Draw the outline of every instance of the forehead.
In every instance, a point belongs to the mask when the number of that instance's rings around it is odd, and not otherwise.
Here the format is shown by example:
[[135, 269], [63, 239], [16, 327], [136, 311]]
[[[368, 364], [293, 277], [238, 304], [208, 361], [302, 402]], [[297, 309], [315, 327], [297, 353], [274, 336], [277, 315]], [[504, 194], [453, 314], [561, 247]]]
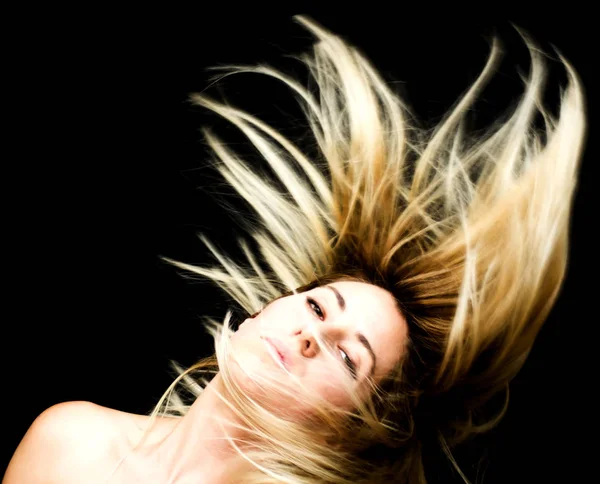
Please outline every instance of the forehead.
[[[400, 312], [392, 295], [383, 288], [367, 283], [352, 281], [338, 281], [328, 285], [336, 288], [345, 300], [348, 319], [354, 325], [356, 330], [362, 332], [370, 342], [375, 352], [385, 369], [391, 369], [395, 364], [401, 352], [407, 337], [407, 326], [405, 318]], [[322, 289], [329, 291], [326, 287]]]

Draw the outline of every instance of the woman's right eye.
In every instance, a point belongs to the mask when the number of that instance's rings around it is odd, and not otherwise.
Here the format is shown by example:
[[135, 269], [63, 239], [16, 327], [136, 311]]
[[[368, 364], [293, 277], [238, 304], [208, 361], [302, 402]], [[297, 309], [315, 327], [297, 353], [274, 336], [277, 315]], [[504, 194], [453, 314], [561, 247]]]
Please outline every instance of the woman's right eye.
[[324, 320], [325, 316], [325, 315], [322, 310], [318, 303], [313, 299], [311, 297], [307, 297], [306, 301], [311, 310], [315, 313], [320, 320]]

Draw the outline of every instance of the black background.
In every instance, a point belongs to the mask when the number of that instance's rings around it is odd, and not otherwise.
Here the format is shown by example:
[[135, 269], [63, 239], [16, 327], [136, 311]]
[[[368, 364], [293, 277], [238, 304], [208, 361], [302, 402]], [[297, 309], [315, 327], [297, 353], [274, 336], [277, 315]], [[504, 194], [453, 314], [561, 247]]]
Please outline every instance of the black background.
[[[219, 99], [223, 93], [234, 104], [282, 127], [285, 134], [299, 137], [306, 132], [289, 92], [265, 77], [246, 74], [225, 79], [217, 86], [211, 85], [206, 67], [230, 63], [267, 63], [302, 74], [296, 62], [284, 57], [309, 50], [312, 38], [291, 19], [293, 13], [307, 13], [360, 48], [389, 81], [393, 81], [425, 125], [433, 124], [477, 76], [486, 61], [489, 36], [496, 31], [504, 41], [506, 53], [500, 74], [485, 93], [473, 122], [482, 123], [504, 110], [520, 90], [516, 65], [527, 73], [527, 54], [509, 20], [524, 28], [547, 50], [554, 44], [580, 72], [589, 100], [590, 130], [573, 216], [569, 272], [558, 302], [537, 341], [528, 362], [514, 382], [510, 410], [498, 430], [457, 452], [469, 478], [476, 478], [475, 462], [485, 456], [483, 483], [575, 481], [589, 463], [581, 433], [590, 433], [595, 414], [588, 410], [594, 384], [585, 344], [594, 341], [592, 331], [598, 320], [591, 291], [596, 285], [592, 266], [592, 188], [595, 172], [595, 74], [597, 53], [592, 47], [595, 30], [589, 11], [578, 11], [574, 18], [547, 12], [531, 18], [498, 14], [476, 18], [423, 10], [391, 14], [381, 2], [370, 2], [357, 9], [326, 12], [308, 5], [285, 11], [241, 11], [231, 4], [221, 11], [140, 9], [135, 11], [81, 10], [19, 12], [5, 18], [9, 34], [3, 71], [11, 86], [4, 93], [10, 127], [6, 130], [3, 185], [6, 276], [4, 329], [2, 338], [4, 387], [2, 399], [7, 422], [2, 432], [4, 466], [33, 419], [48, 406], [64, 401], [83, 400], [133, 413], [147, 413], [171, 381], [169, 359], [189, 364], [211, 353], [211, 341], [200, 323], [200, 314], [221, 318], [229, 305], [224, 295], [210, 284], [186, 280], [158, 257], [162, 255], [197, 264], [212, 263], [196, 233], [202, 232], [235, 257], [238, 228], [233, 217], [216, 202], [216, 193], [236, 206], [230, 191], [206, 164], [207, 156], [199, 128], [208, 124], [234, 144], [244, 140], [223, 122], [188, 103], [188, 95], [199, 90]], [[453, 482], [447, 463], [430, 470], [432, 481]]]

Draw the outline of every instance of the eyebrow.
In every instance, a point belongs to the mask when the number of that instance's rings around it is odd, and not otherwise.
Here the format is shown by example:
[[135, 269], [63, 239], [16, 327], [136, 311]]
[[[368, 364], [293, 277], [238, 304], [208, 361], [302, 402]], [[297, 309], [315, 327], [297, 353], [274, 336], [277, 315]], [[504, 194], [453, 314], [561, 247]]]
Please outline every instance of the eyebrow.
[[[372, 359], [372, 364], [370, 372], [370, 376], [372, 377], [374, 373], [376, 366], [376, 356], [367, 338], [360, 332], [356, 332], [355, 334], [361, 344], [366, 348]], [[345, 300], [341, 294], [333, 285], [327, 285], [323, 286], [331, 290], [335, 294], [337, 302], [339, 307], [342, 312], [345, 310], [346, 306]]]

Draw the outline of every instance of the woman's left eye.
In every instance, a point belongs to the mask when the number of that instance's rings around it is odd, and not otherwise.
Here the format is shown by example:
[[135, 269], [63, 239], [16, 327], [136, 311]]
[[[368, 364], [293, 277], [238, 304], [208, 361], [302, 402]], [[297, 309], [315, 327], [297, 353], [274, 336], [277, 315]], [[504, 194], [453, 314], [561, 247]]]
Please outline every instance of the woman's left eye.
[[357, 373], [355, 364], [353, 362], [345, 352], [345, 351], [340, 349], [340, 352], [344, 355], [342, 358], [345, 362], [351, 374], [354, 379], [357, 379]]

